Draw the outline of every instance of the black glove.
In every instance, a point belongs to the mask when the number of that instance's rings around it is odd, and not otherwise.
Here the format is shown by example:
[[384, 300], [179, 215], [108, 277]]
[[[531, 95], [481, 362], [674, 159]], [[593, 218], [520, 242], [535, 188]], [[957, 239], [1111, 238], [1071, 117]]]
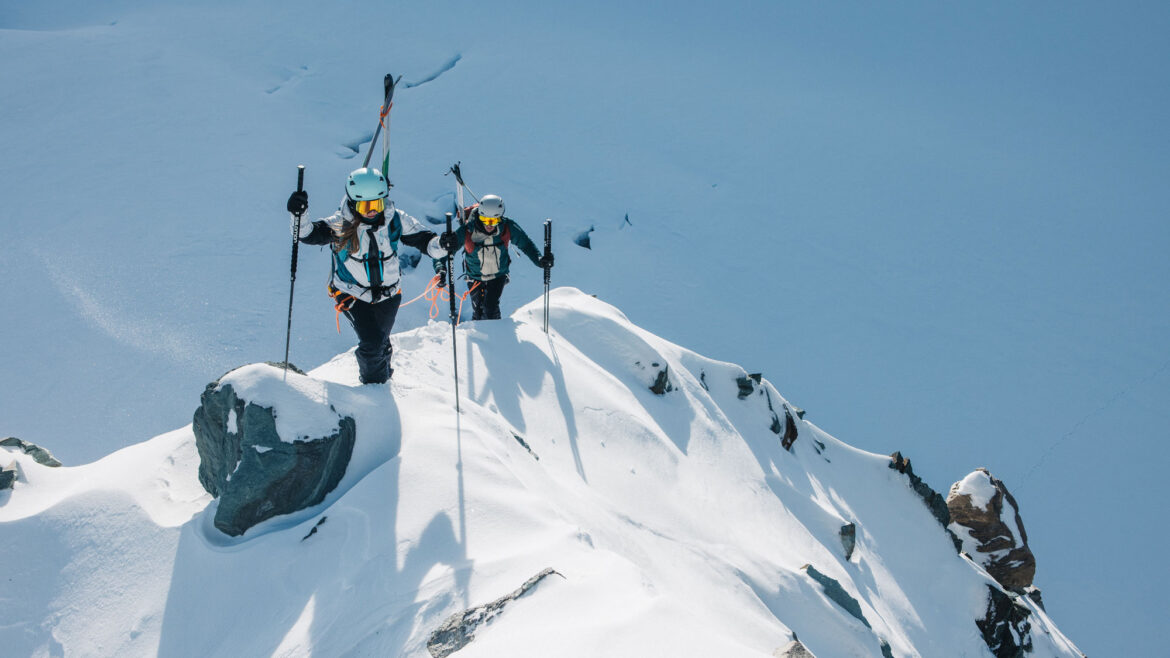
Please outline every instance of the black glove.
[[307, 191], [300, 190], [292, 193], [289, 198], [287, 204], [287, 210], [294, 215], [301, 215], [308, 209], [308, 196]]
[[453, 254], [456, 250], [457, 245], [455, 232], [445, 231], [439, 236], [439, 245], [450, 254]]
[[554, 264], [554, 255], [550, 252], [549, 254], [542, 256], [539, 260], [539, 266], [543, 269], [551, 269]]
[[437, 288], [441, 289], [447, 287], [446, 276], [446, 269], [444, 268], [438, 272], [438, 277]]

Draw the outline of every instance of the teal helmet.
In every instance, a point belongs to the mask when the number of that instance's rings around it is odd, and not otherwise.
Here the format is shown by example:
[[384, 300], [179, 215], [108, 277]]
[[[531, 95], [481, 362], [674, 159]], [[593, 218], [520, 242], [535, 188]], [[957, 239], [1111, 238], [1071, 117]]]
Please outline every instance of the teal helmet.
[[365, 201], [386, 198], [389, 194], [389, 182], [379, 169], [363, 167], [350, 173], [346, 183], [346, 192], [349, 199], [353, 201]]

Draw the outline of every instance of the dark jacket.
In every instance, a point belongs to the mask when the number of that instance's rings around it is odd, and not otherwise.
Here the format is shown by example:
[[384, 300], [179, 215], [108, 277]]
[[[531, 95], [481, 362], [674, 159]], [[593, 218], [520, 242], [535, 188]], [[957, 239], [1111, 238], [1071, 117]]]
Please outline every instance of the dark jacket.
[[[464, 270], [468, 278], [475, 281], [486, 281], [508, 275], [511, 261], [508, 245], [513, 244], [539, 268], [541, 255], [534, 243], [518, 224], [509, 218], [503, 217], [493, 233], [488, 233], [485, 227], [479, 220], [478, 209], [469, 221], [455, 231], [457, 243], [461, 244], [464, 255]], [[445, 259], [435, 260], [435, 271], [442, 269]]]

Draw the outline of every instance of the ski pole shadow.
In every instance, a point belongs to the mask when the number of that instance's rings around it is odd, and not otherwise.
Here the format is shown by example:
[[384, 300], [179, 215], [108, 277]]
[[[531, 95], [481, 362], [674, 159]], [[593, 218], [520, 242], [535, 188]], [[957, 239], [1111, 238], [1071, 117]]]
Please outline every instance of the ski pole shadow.
[[[552, 379], [577, 473], [583, 481], [588, 481], [579, 451], [579, 438], [575, 414], [555, 344], [550, 335], [548, 355], [532, 342], [520, 339], [518, 331], [523, 324], [513, 320], [477, 321], [474, 333], [467, 341], [467, 366], [468, 396], [478, 404], [492, 408], [520, 433], [529, 432], [520, 403], [521, 397], [535, 397], [543, 387], [547, 376]], [[479, 376], [480, 364], [486, 374]]]
[[576, 469], [583, 482], [588, 483], [588, 479], [586, 475], [580, 453], [578, 431], [571, 401], [569, 397], [562, 366], [556, 346], [550, 334], [547, 338], [552, 361], [550, 370], [559, 404], [565, 418], [570, 447]]

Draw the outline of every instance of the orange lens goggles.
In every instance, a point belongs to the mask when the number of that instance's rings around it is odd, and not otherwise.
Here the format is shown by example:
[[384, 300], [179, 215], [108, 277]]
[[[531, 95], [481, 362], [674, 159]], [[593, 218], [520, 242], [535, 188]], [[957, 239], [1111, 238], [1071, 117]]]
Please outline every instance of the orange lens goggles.
[[357, 201], [355, 205], [356, 209], [359, 214], [364, 215], [370, 211], [381, 212], [384, 210], [385, 206], [384, 200], [380, 198], [371, 200]]
[[482, 223], [487, 226], [493, 226], [498, 225], [502, 218], [496, 217], [487, 217], [481, 215], [479, 218]]

